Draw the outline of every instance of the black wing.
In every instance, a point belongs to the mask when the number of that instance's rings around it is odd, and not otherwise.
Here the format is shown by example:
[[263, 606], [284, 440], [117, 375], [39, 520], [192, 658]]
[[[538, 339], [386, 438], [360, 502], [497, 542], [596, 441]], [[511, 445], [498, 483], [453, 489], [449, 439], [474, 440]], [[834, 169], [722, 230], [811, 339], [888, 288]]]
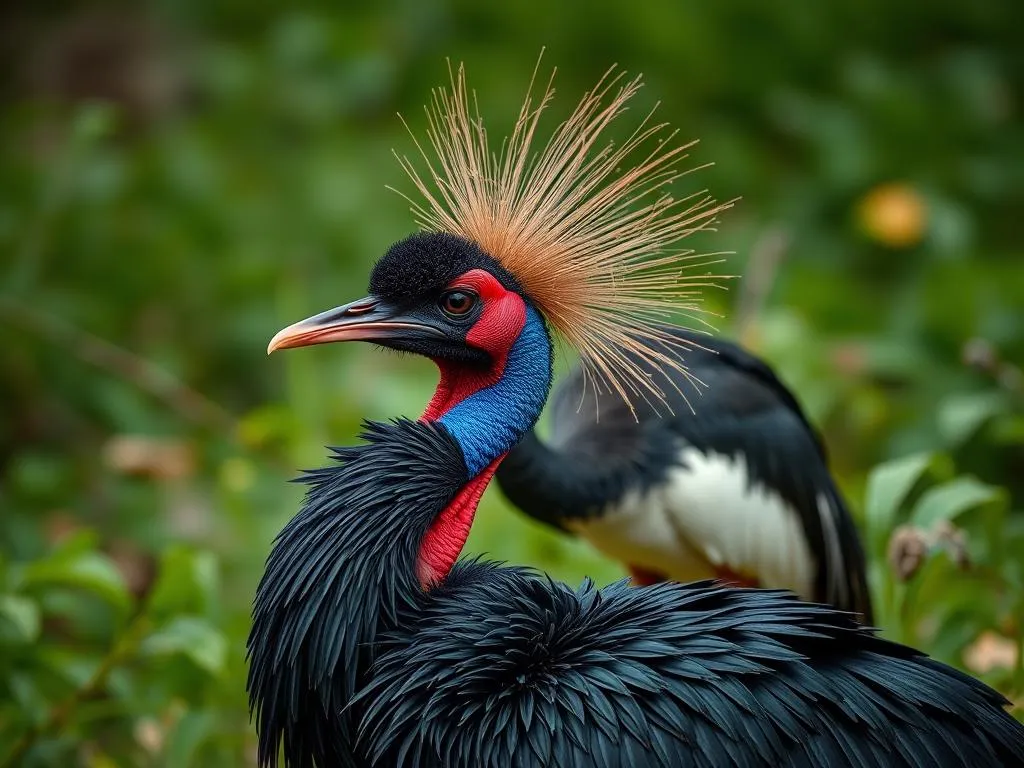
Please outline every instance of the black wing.
[[659, 369], [637, 360], [665, 393], [672, 416], [641, 400], [635, 413], [615, 394], [589, 390], [583, 398], [584, 378], [578, 366], [556, 390], [551, 403], [552, 433], [549, 450], [531, 436], [512, 452], [497, 477], [510, 500], [530, 515], [557, 525], [565, 518], [589, 517], [636, 485], [647, 487], [661, 481], [677, 455], [673, 436], [702, 451], [744, 458], [751, 480], [775, 491], [798, 515], [809, 547], [818, 560], [814, 598], [860, 614], [868, 624], [873, 621], [863, 552], [853, 519], [829, 472], [824, 444], [792, 393], [766, 363], [731, 342], [673, 328], [673, 334], [693, 347], [684, 356], [689, 372], [703, 383], [698, 389], [681, 371]]
[[361, 747], [374, 766], [500, 766], [508, 768], [743, 766], [1021, 766], [1024, 759], [1024, 727], [1004, 712], [1005, 699], [979, 682], [908, 648], [881, 639], [833, 608], [800, 602], [785, 592], [713, 588], [707, 583], [629, 589], [623, 581], [599, 591], [586, 584], [578, 591], [519, 570], [462, 562], [443, 585], [425, 598], [408, 630], [393, 633], [376, 661], [369, 686], [359, 694]]

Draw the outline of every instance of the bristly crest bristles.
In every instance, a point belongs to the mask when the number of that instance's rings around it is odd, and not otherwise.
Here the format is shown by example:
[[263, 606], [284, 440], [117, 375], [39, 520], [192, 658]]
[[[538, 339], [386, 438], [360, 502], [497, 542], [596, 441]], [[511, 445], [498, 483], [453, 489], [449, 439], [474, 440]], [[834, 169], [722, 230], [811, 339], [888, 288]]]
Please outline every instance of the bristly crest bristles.
[[[407, 196], [418, 224], [426, 230], [450, 232], [475, 242], [514, 275], [554, 329], [580, 352], [582, 363], [595, 384], [613, 388], [629, 403], [632, 395], [663, 402], [663, 394], [627, 353], [659, 365], [685, 369], [678, 353], [679, 342], [663, 329], [675, 313], [699, 314], [702, 289], [724, 276], [691, 274], [719, 260], [676, 247], [685, 237], [715, 225], [717, 215], [733, 203], [718, 204], [705, 190], [676, 200], [665, 189], [688, 171], [678, 167], [696, 141], [671, 147], [676, 131], [652, 121], [653, 109], [620, 146], [601, 136], [643, 84], [639, 76], [629, 80], [613, 66], [584, 97], [538, 153], [533, 147], [540, 118], [553, 96], [554, 70], [538, 101], [533, 96], [536, 70], [512, 133], [496, 153], [492, 152], [474, 94], [472, 113], [463, 65], [453, 73], [449, 64], [451, 88], [435, 90], [427, 112], [430, 152], [412, 135], [427, 170], [423, 175], [407, 157], [395, 155], [423, 198], [420, 202]], [[641, 159], [636, 165], [624, 165], [635, 152]]]

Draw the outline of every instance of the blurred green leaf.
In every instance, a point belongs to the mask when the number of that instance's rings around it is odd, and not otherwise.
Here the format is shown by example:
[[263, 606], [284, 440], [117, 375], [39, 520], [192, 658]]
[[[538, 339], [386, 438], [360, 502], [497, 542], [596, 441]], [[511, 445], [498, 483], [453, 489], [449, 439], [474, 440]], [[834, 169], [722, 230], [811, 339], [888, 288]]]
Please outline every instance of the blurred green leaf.
[[900, 338], [882, 338], [872, 340], [864, 344], [864, 350], [866, 361], [873, 373], [886, 376], [916, 378], [931, 368], [932, 363], [927, 357], [925, 350]]
[[108, 644], [96, 649], [93, 653], [78, 647], [53, 645], [39, 648], [34, 659], [39, 666], [46, 669], [48, 675], [54, 680], [59, 680], [63, 687], [81, 687], [93, 676], [102, 656], [110, 651]]
[[17, 670], [11, 672], [10, 676], [5, 681], [21, 716], [36, 724], [43, 719], [48, 709], [48, 699], [40, 689], [40, 681], [32, 675], [31, 670]]
[[116, 110], [109, 104], [95, 102], [81, 107], [74, 116], [72, 123], [72, 130], [75, 141], [83, 144], [96, 141], [110, 134], [116, 123]]
[[122, 612], [127, 612], [131, 603], [131, 598], [121, 574], [108, 556], [95, 551], [79, 551], [75, 548], [57, 552], [47, 558], [32, 562], [22, 572], [21, 584], [25, 590], [60, 586], [87, 591], [96, 595]]
[[1008, 410], [1009, 404], [1005, 393], [996, 391], [963, 394], [959, 393], [946, 398], [940, 406], [938, 413], [938, 423], [940, 432], [945, 442], [954, 446], [967, 440], [989, 419]]
[[35, 453], [26, 451], [21, 453], [10, 469], [9, 480], [17, 490], [39, 499], [50, 500], [58, 498], [68, 479], [68, 468], [58, 455]]
[[[0, 620], [5, 620], [9, 627], [13, 628], [13, 639], [19, 643], [32, 643], [39, 635], [41, 623], [39, 607], [34, 601], [27, 597], [18, 595], [0, 595]], [[4, 633], [0, 633], [1, 638]]]
[[156, 657], [179, 655], [186, 657], [201, 669], [214, 676], [220, 675], [224, 669], [227, 657], [227, 642], [223, 634], [207, 620], [190, 616], [183, 616], [174, 619], [157, 631], [147, 637], [141, 645], [141, 651], [145, 656]]
[[993, 441], [1010, 445], [1024, 445], [1024, 416], [1010, 416], [998, 420], [994, 425], [992, 431], [992, 437]]
[[187, 713], [177, 724], [168, 736], [168, 740], [164, 752], [168, 768], [188, 768], [196, 764], [195, 759], [197, 753], [205, 740], [209, 739], [215, 723], [212, 713], [205, 711]]
[[911, 522], [922, 529], [929, 530], [939, 522], [955, 520], [960, 514], [982, 505], [1005, 503], [1006, 497], [1003, 489], [983, 483], [971, 477], [961, 477], [931, 488], [924, 492], [916, 504], [911, 515]]
[[868, 476], [865, 506], [865, 518], [873, 539], [877, 537], [885, 538], [895, 523], [897, 514], [910, 492], [926, 473], [934, 468], [940, 460], [936, 454], [922, 453], [900, 458], [875, 467]]
[[183, 545], [176, 545], [167, 549], [161, 556], [159, 575], [149, 598], [149, 609], [155, 618], [161, 619], [180, 614], [206, 615], [210, 612], [218, 588], [217, 565], [214, 554], [204, 551], [198, 551]]

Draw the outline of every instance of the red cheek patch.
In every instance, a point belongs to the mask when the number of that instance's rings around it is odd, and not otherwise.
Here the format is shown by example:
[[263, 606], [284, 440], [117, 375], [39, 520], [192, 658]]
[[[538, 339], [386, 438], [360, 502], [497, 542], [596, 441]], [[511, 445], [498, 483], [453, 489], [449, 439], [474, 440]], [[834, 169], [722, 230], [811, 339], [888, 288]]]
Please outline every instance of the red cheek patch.
[[[441, 374], [438, 386], [422, 417], [426, 421], [437, 420], [454, 407], [475, 393], [496, 383], [503, 376], [509, 351], [526, 323], [526, 306], [521, 296], [504, 288], [491, 274], [483, 270], [471, 270], [447, 286], [451, 289], [468, 289], [477, 294], [483, 303], [483, 311], [466, 336], [467, 344], [488, 352], [493, 362], [489, 368], [481, 369], [445, 360], [436, 360]], [[504, 455], [498, 457], [465, 485], [433, 522], [422, 540], [416, 563], [416, 575], [424, 591], [446, 577], [464, 547], [481, 497]]]
[[478, 391], [496, 383], [503, 374], [509, 350], [523, 329], [526, 319], [526, 304], [516, 292], [507, 290], [488, 272], [478, 269], [462, 275], [448, 287], [452, 289], [462, 288], [475, 292], [483, 303], [483, 312], [467, 334], [466, 343], [490, 354], [494, 362], [488, 370], [477, 369], [444, 360], [435, 360], [441, 374], [438, 386], [422, 417], [426, 421], [436, 421], [453, 407]]

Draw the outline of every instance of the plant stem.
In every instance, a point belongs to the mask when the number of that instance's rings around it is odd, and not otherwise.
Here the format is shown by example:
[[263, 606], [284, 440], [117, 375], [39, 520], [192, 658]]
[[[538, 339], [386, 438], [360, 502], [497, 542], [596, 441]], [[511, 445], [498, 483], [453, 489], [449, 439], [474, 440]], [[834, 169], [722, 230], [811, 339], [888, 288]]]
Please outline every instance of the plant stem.
[[237, 418], [226, 409], [151, 361], [102, 337], [75, 326], [56, 316], [38, 309], [9, 296], [0, 294], [0, 318], [11, 320], [25, 330], [68, 350], [82, 360], [155, 398], [182, 418], [200, 427], [222, 435], [233, 444], [251, 453], [256, 453], [269, 464], [290, 472], [293, 467], [276, 456], [240, 443], [236, 430]]
[[780, 226], [772, 226], [765, 230], [754, 243], [741, 286], [734, 314], [735, 319], [733, 331], [736, 338], [742, 343], [752, 345], [754, 340], [750, 337], [777, 276], [778, 269], [790, 244], [791, 238], [789, 232]]
[[126, 381], [130, 382], [166, 404], [182, 417], [202, 427], [229, 434], [234, 426], [234, 419], [227, 411], [150, 361], [87, 331], [76, 327], [54, 316], [8, 296], [0, 296], [0, 314], [18, 324], [25, 329], [73, 351], [79, 358]]

